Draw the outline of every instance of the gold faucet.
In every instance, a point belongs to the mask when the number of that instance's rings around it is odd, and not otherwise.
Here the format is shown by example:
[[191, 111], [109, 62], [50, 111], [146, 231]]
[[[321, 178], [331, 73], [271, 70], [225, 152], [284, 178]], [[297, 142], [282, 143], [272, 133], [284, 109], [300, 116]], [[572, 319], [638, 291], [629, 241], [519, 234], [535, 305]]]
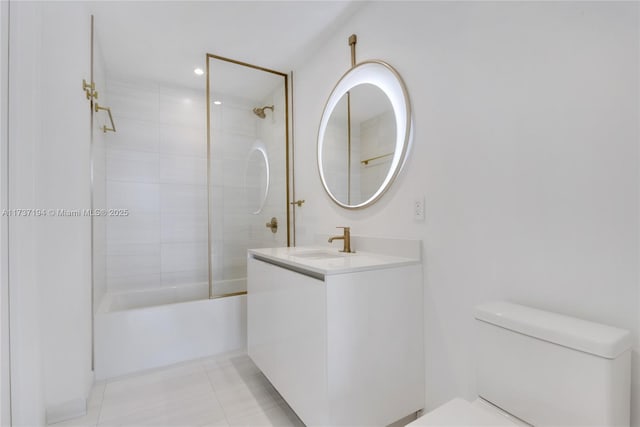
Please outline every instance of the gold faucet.
[[338, 228], [342, 228], [344, 231], [342, 236], [333, 236], [328, 239], [328, 242], [331, 243], [335, 240], [342, 240], [344, 241], [343, 250], [339, 251], [341, 252], [350, 253], [352, 252], [350, 244], [350, 227], [335, 227]]

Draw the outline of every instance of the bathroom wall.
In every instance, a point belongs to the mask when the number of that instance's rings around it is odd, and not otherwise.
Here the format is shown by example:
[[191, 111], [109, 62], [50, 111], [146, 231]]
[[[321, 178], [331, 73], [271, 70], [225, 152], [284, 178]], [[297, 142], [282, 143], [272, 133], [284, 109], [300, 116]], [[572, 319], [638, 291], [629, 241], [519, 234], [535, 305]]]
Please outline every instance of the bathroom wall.
[[109, 291], [136, 290], [196, 283], [207, 283], [207, 234], [206, 151], [204, 80], [202, 90], [193, 89], [107, 76], [107, 95], [118, 132], [106, 135], [107, 158], [106, 165], [106, 185], [107, 207], [114, 209], [129, 209], [129, 216], [107, 218], [107, 286]]
[[[477, 2], [374, 2], [364, 5], [355, 16], [295, 68], [296, 197], [308, 201], [297, 212], [297, 245], [312, 243], [314, 233], [332, 233], [336, 225], [350, 225], [354, 234], [423, 239], [424, 253], [427, 410], [455, 396], [474, 397], [473, 306], [482, 301], [504, 299], [594, 320], [639, 332], [638, 245], [639, 228], [638, 123], [639, 28], [637, 3]], [[351, 63], [347, 39], [352, 32], [358, 34], [357, 60], [380, 58], [392, 64], [404, 78], [411, 97], [415, 122], [415, 137], [409, 160], [390, 191], [373, 207], [356, 211], [340, 210], [323, 192], [315, 165], [316, 134], [324, 103], [334, 85]], [[640, 425], [639, 346], [634, 353], [634, 425]], [[426, 196], [426, 222], [416, 222], [412, 215], [413, 200]]]
[[[22, 426], [43, 425], [45, 418], [42, 364], [39, 289], [36, 273], [35, 251], [36, 247], [35, 219], [30, 217], [16, 217], [9, 220], [9, 252], [13, 255], [8, 259], [11, 272], [10, 313], [11, 333], [10, 339], [11, 351], [11, 413], [13, 425]], [[16, 52], [35, 51], [39, 48], [41, 36], [40, 28], [41, 11], [36, 3], [24, 2], [10, 6], [10, 47], [9, 70], [11, 77], [9, 91], [9, 108], [12, 113], [9, 117], [9, 164], [16, 165], [8, 170], [9, 184], [8, 206], [35, 206], [35, 154], [40, 135], [39, 122], [30, 120], [41, 116], [38, 106], [39, 68], [25, 55], [16, 55]]]
[[45, 422], [83, 413], [92, 382], [91, 363], [91, 326], [90, 217], [56, 214], [57, 209], [80, 210], [89, 208], [90, 192], [89, 145], [90, 109], [81, 87], [82, 80], [89, 77], [90, 53], [89, 46], [90, 26], [89, 13], [83, 5], [65, 3], [54, 6], [45, 2], [12, 2], [10, 9], [10, 43], [9, 130], [9, 208], [14, 209], [54, 209], [53, 215], [41, 216], [34, 214], [9, 218], [9, 257], [11, 276], [11, 400], [13, 425], [41, 425]]
[[[10, 390], [9, 315], [8, 264], [8, 216], [0, 217], [0, 425], [10, 425]], [[9, 11], [8, 2], [0, 2], [0, 170], [7, 171], [8, 167], [8, 123], [9, 41], [8, 25], [9, 21]], [[0, 177], [0, 209], [5, 210], [8, 206], [8, 188], [7, 173]]]
[[[80, 210], [89, 208], [91, 195], [90, 180], [90, 106], [81, 89], [82, 79], [88, 79], [90, 70], [90, 17], [86, 7], [70, 4], [59, 5], [43, 2], [42, 6], [41, 51], [32, 53], [39, 55], [43, 69], [40, 74], [41, 82], [38, 100], [41, 110], [41, 130], [35, 157], [36, 173], [36, 206], [57, 209]], [[36, 245], [36, 271], [42, 327], [42, 348], [46, 415], [49, 422], [84, 413], [86, 400], [93, 381], [91, 361], [91, 219], [85, 215], [70, 216], [59, 214], [35, 219]]]

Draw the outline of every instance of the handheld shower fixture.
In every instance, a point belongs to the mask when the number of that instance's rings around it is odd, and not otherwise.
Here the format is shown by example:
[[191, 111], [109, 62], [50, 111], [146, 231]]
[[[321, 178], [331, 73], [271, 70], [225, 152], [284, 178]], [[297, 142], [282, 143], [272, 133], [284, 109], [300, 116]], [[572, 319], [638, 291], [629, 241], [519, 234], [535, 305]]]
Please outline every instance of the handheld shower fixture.
[[255, 107], [257, 108], [253, 108], [253, 113], [259, 117], [263, 119], [266, 117], [265, 111], [266, 109], [270, 109], [273, 113], [274, 109], [274, 106], [272, 105], [270, 106], [265, 106], [261, 108]]

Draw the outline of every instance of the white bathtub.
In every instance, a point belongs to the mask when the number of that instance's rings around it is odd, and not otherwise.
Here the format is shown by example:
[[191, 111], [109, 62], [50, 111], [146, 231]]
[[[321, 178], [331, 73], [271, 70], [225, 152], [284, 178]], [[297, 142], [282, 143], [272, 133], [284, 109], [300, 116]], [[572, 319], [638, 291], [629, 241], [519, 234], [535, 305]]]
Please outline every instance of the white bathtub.
[[95, 380], [110, 378], [139, 371], [234, 350], [246, 348], [246, 294], [208, 300], [208, 287], [205, 283], [169, 288], [163, 288], [141, 291], [110, 293], [105, 294], [95, 317]]
[[109, 293], [105, 294], [99, 308], [99, 312], [103, 313], [157, 306], [161, 305], [193, 301], [203, 299], [207, 299], [209, 294], [208, 283], [197, 283], [187, 285], [159, 288], [148, 290], [138, 290], [134, 291]]

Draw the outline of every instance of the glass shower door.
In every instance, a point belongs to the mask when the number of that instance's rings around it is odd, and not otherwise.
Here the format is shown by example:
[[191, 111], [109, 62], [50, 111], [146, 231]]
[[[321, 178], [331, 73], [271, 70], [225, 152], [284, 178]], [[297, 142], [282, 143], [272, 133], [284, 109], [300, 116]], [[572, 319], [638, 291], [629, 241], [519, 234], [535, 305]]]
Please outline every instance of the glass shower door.
[[210, 297], [220, 297], [246, 293], [246, 251], [251, 248], [289, 246], [288, 155], [288, 117], [287, 74], [213, 55], [207, 55], [208, 156], [209, 202], [209, 245]]

